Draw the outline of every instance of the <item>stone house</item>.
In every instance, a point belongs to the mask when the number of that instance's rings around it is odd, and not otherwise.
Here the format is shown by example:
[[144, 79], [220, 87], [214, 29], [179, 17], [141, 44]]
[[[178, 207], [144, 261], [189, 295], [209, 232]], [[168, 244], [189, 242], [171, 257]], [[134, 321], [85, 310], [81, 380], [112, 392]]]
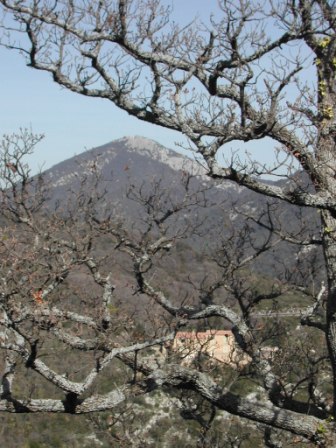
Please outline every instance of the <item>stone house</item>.
[[237, 348], [232, 331], [228, 330], [208, 330], [204, 332], [189, 332], [183, 331], [177, 332], [172, 347], [173, 351], [178, 353], [186, 364], [190, 364], [195, 358], [201, 354], [205, 355], [212, 359], [225, 364], [235, 365], [242, 367], [249, 363], [250, 359]]

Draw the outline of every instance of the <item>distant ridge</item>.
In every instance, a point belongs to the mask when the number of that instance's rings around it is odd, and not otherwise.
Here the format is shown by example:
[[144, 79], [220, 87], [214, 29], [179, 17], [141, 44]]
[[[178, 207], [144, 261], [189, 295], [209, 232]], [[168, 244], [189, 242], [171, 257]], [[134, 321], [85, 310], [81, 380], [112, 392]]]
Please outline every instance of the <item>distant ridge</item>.
[[[138, 201], [130, 200], [126, 195], [131, 185], [135, 190], [144, 187], [147, 192], [151, 192], [151, 188], [158, 188], [165, 193], [170, 192], [172, 201], [182, 197], [184, 193], [181, 189], [181, 181], [187, 172], [194, 175], [189, 187], [194, 191], [203, 190], [202, 197], [206, 202], [206, 206], [192, 206], [192, 219], [198, 219], [202, 224], [202, 236], [200, 244], [212, 245], [220, 236], [223, 228], [228, 231], [238, 231], [253, 222], [246, 217], [254, 215], [257, 222], [259, 210], [265, 210], [267, 200], [266, 198], [231, 181], [216, 182], [207, 176], [205, 168], [199, 163], [152, 140], [139, 136], [131, 136], [115, 140], [68, 159], [45, 171], [45, 181], [49, 188], [49, 207], [53, 209], [56, 204], [68, 209], [67, 198], [71, 198], [70, 191], [74, 191], [84, 196], [92, 191], [90, 180], [95, 172], [101, 176], [101, 190], [107, 192], [100, 204], [98, 212], [102, 215], [109, 215], [132, 226], [139, 222], [144, 213], [144, 208]], [[298, 208], [278, 201], [276, 205], [278, 212], [279, 222], [288, 233], [294, 235], [300, 230], [300, 218], [310, 225], [312, 233], [318, 228], [319, 215], [304, 207], [298, 214]], [[291, 269], [300, 257], [301, 267], [305, 263], [296, 252], [297, 248], [284, 243], [278, 243], [276, 252], [266, 252], [255, 264], [264, 273], [274, 275], [283, 269], [283, 265], [277, 265], [277, 258], [288, 261], [287, 269]], [[263, 241], [267, 236], [266, 230], [255, 224], [253, 234], [254, 241]], [[85, 176], [89, 182], [83, 186], [80, 181]], [[281, 180], [276, 183], [284, 185], [287, 180]], [[319, 259], [322, 254], [316, 249]], [[313, 249], [311, 256], [317, 253]]]
[[[64, 186], [72, 183], [80, 173], [89, 174], [92, 170], [93, 162], [102, 171], [106, 170], [109, 165], [112, 165], [112, 161], [116, 159], [123, 164], [135, 157], [148, 158], [152, 163], [156, 162], [175, 171], [184, 170], [195, 175], [201, 176], [208, 181], [206, 174], [206, 169], [199, 163], [189, 158], [188, 156], [180, 154], [173, 150], [165, 147], [151, 139], [139, 136], [131, 136], [118, 139], [92, 149], [59, 163], [46, 171], [45, 174], [54, 187]], [[141, 178], [141, 172], [137, 174]], [[129, 157], [132, 153], [133, 157]]]

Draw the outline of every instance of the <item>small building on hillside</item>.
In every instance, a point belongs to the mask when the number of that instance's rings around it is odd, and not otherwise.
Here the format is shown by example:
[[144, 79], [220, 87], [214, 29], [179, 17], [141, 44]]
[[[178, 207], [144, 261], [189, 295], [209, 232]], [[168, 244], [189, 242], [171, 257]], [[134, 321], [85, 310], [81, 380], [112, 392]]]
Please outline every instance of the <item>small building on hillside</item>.
[[[165, 344], [150, 348], [151, 355], [147, 353], [146, 358], [156, 362], [160, 365], [164, 363], [167, 358], [175, 354], [180, 360], [181, 364], [188, 366], [200, 356], [206, 357], [211, 361], [222, 363], [231, 367], [240, 369], [251, 363], [251, 358], [239, 348], [235, 341], [235, 338], [231, 330], [208, 330], [203, 332], [189, 331], [178, 331], [172, 343]], [[280, 354], [279, 347], [264, 346], [260, 348], [260, 354], [263, 359], [273, 362]]]
[[179, 354], [185, 364], [189, 364], [201, 354], [209, 357], [210, 359], [218, 361], [225, 364], [242, 367], [250, 362], [249, 357], [240, 350], [236, 345], [233, 333], [229, 330], [208, 330], [204, 332], [189, 332], [183, 331], [177, 332], [173, 344], [172, 349]]

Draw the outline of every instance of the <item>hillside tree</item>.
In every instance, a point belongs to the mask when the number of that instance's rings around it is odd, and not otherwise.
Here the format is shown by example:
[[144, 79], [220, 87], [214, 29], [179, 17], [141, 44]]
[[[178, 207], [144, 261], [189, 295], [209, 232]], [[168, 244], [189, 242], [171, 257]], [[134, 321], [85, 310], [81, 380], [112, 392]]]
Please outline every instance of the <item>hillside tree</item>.
[[[170, 365], [152, 370], [143, 366], [143, 373], [152, 387], [171, 386], [193, 390], [217, 407], [244, 418], [297, 434], [315, 443], [330, 446], [334, 431], [332, 420], [336, 415], [336, 204], [335, 153], [336, 129], [336, 67], [335, 4], [334, 0], [246, 1], [219, 1], [216, 12], [205, 25], [195, 19], [185, 29], [170, 21], [170, 9], [158, 0], [45, 1], [21, 1], [1, 0], [4, 17], [2, 24], [2, 44], [23, 53], [29, 66], [50, 73], [55, 82], [72, 91], [90, 97], [105, 98], [137, 118], [182, 133], [207, 170], [207, 175], [220, 183], [229, 180], [254, 191], [269, 199], [315, 210], [320, 216], [319, 234], [298, 233], [293, 236], [281, 231], [272, 220], [254, 219], [275, 237], [303, 246], [319, 245], [323, 250], [327, 279], [315, 295], [316, 303], [303, 321], [323, 334], [327, 348], [333, 393], [330, 407], [311, 386], [307, 406], [300, 404], [282, 389], [279, 375], [253, 344], [253, 324], [244, 305], [239, 313], [224, 305], [216, 305], [209, 300], [200, 307], [177, 306], [151, 284], [147, 276], [155, 252], [168, 249], [163, 239], [151, 252], [124, 239], [120, 240], [120, 246], [133, 260], [139, 288], [175, 318], [194, 320], [219, 316], [230, 321], [238, 344], [252, 358], [268, 398], [253, 401], [237, 396], [219, 385], [210, 375], [180, 366]], [[275, 151], [275, 166], [266, 166], [262, 158], [245, 160], [229, 150], [235, 141], [247, 147], [254, 141], [260, 141], [268, 152]], [[274, 185], [263, 181], [259, 176], [272, 173], [286, 175], [287, 183]], [[327, 300], [322, 324], [314, 315], [323, 296]], [[290, 177], [293, 167], [305, 174], [300, 177]], [[214, 285], [207, 291], [210, 295], [220, 286]], [[231, 264], [222, 264], [227, 274]]]

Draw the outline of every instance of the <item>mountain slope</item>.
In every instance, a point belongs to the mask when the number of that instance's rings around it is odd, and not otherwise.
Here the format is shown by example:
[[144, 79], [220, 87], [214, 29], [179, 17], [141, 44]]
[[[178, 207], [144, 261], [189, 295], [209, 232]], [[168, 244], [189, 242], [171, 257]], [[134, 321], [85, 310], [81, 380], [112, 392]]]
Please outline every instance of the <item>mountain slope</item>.
[[225, 190], [225, 196], [235, 200], [241, 193], [241, 189], [231, 182], [219, 187], [207, 178], [205, 168], [195, 161], [166, 148], [151, 140], [140, 137], [126, 137], [106, 144], [64, 161], [56, 165], [44, 173], [45, 179], [49, 187], [51, 202], [63, 202], [69, 195], [70, 191], [82, 192], [85, 187], [81, 182], [86, 177], [89, 188], [93, 188], [92, 184], [94, 176], [99, 176], [100, 188], [106, 190], [107, 201], [105, 206], [111, 210], [115, 216], [121, 216], [125, 218], [137, 215], [140, 208], [126, 199], [126, 194], [130, 187], [139, 189], [145, 185], [155, 185], [163, 190], [175, 190], [175, 196], [180, 188], [181, 178], [187, 173], [194, 175], [191, 183], [193, 190], [210, 190], [206, 194], [209, 203], [218, 205], [223, 202], [223, 190]]
[[[243, 228], [248, 222], [254, 229], [253, 241], [261, 241], [267, 237], [267, 232], [250, 221], [247, 216], [257, 217], [268, 209], [277, 216], [275, 225], [284, 228], [289, 235], [301, 232], [301, 223], [304, 222], [308, 234], [314, 232], [319, 220], [318, 214], [307, 209], [302, 209], [274, 200], [270, 201], [272, 205], [267, 209], [267, 200], [262, 196], [228, 181], [217, 184], [206, 176], [206, 170], [201, 164], [144, 137], [134, 136], [116, 140], [69, 159], [53, 167], [45, 172], [45, 177], [50, 189], [51, 204], [64, 203], [70, 191], [75, 191], [77, 195], [90, 193], [94, 187], [93, 177], [100, 177], [100, 189], [107, 192], [100, 212], [134, 223], [141, 215], [142, 211], [138, 201], [130, 200], [127, 196], [128, 189], [147, 191], [164, 191], [167, 199], [170, 190], [173, 202], [181, 197], [181, 181], [187, 172], [193, 175], [190, 185], [191, 191], [202, 191], [203, 202], [200, 207], [194, 207], [193, 216], [203, 222], [203, 245], [213, 246], [225, 226], [230, 231]], [[283, 261], [287, 266], [294, 266], [298, 259], [297, 246], [280, 242], [275, 251], [263, 254], [256, 266], [264, 272], [272, 274], [284, 268]], [[317, 251], [312, 251], [310, 255], [315, 256]], [[80, 183], [84, 176], [86, 183]], [[304, 258], [309, 258], [306, 251]], [[265, 223], [267, 212], [263, 218]], [[281, 181], [282, 187], [285, 181]]]

